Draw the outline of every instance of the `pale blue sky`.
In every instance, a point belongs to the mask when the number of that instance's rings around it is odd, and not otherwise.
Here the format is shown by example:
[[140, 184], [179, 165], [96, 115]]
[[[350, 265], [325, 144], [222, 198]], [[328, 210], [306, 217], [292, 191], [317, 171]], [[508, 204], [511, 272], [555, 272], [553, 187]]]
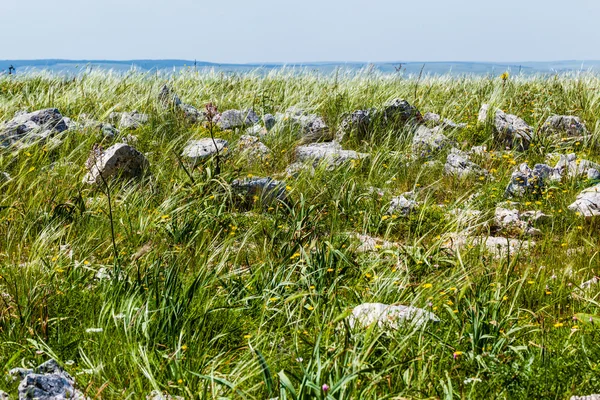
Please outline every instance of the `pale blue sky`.
[[0, 0], [0, 59], [29, 59], [52, 58], [85, 59], [194, 59], [217, 62], [377, 61], [542, 61], [576, 59], [600, 59], [600, 0], [410, 0], [302, 0], [298, 1], [262, 0]]

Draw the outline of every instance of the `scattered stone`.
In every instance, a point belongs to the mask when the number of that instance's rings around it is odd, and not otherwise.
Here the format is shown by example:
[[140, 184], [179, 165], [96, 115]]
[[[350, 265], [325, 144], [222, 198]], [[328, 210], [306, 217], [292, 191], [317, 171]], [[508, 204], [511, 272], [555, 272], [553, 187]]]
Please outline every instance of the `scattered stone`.
[[20, 141], [31, 142], [47, 138], [53, 134], [67, 131], [68, 127], [58, 109], [53, 108], [49, 108], [29, 113], [23, 112], [17, 113], [13, 119], [0, 124], [0, 144], [4, 146], [8, 146]]
[[594, 168], [589, 168], [587, 171], [587, 179], [590, 180], [600, 180], [600, 172], [598, 169]]
[[124, 179], [138, 178], [142, 176], [149, 166], [145, 156], [134, 148], [124, 143], [119, 143], [110, 147], [105, 151], [99, 146], [95, 146], [86, 162], [88, 172], [84, 178], [84, 183], [91, 184], [101, 184], [103, 181], [113, 177], [118, 177]]
[[500, 229], [509, 230], [515, 230], [520, 234], [524, 234], [528, 236], [541, 236], [541, 231], [533, 227], [533, 223], [541, 221], [547, 217], [546, 215], [538, 211], [530, 211], [522, 214], [517, 210], [498, 207], [495, 211], [494, 226]]
[[313, 164], [307, 164], [303, 162], [295, 162], [291, 164], [286, 168], [286, 176], [290, 178], [294, 178], [298, 176], [301, 172], [306, 171], [310, 171], [313, 176], [315, 171]]
[[349, 324], [352, 329], [356, 326], [366, 328], [376, 323], [379, 328], [396, 330], [402, 327], [414, 327], [418, 328], [422, 327], [429, 322], [440, 322], [439, 318], [434, 314], [428, 311], [413, 306], [397, 305], [390, 305], [379, 303], [364, 303], [355, 307], [349, 317]]
[[237, 151], [241, 153], [250, 160], [259, 160], [263, 159], [267, 157], [271, 154], [271, 150], [259, 140], [257, 136], [242, 135], [239, 140], [237, 146]]
[[271, 114], [265, 114], [263, 117], [263, 124], [267, 131], [270, 131], [275, 125], [277, 121], [275, 117]]
[[183, 112], [184, 115], [187, 120], [192, 123], [202, 122], [205, 118], [204, 114], [194, 107], [188, 104], [182, 102], [177, 94], [172, 91], [167, 85], [164, 85], [161, 90], [158, 97], [159, 103], [161, 103], [164, 108], [171, 108], [178, 109]]
[[580, 121], [580, 117], [563, 115], [555, 115], [548, 118], [542, 126], [540, 133], [564, 135], [571, 137], [587, 136], [589, 133], [584, 123]]
[[140, 113], [136, 110], [130, 112], [112, 112], [109, 116], [109, 120], [114, 123], [118, 124], [119, 128], [124, 129], [136, 129], [147, 123], [150, 120], [147, 114]]
[[367, 110], [356, 110], [344, 118], [340, 124], [339, 130], [335, 140], [342, 141], [346, 135], [351, 135], [360, 140], [370, 137], [370, 129], [377, 113], [376, 109], [372, 108]]
[[517, 170], [512, 173], [510, 181], [505, 192], [505, 196], [509, 197], [518, 196], [522, 196], [527, 193], [531, 193], [535, 191], [541, 191], [545, 185], [545, 182], [548, 178], [556, 175], [556, 170], [545, 164], [535, 164], [533, 171], [526, 163], [522, 163]]
[[470, 161], [468, 154], [457, 149], [454, 147], [448, 155], [444, 169], [445, 173], [449, 175], [455, 175], [462, 178], [475, 175], [484, 176], [488, 174], [487, 170]]
[[401, 214], [406, 216], [410, 214], [419, 204], [414, 200], [414, 196], [413, 192], [408, 192], [398, 196], [394, 197], [391, 199], [387, 214], [392, 215], [396, 215]]
[[258, 124], [250, 127], [246, 129], [246, 133], [247, 135], [256, 136], [264, 136], [269, 133], [268, 132], [266, 128]]
[[452, 234], [446, 244], [455, 251], [462, 248], [469, 247], [481, 246], [485, 248], [487, 252], [492, 253], [497, 258], [505, 258], [508, 254], [512, 257], [519, 253], [527, 253], [535, 245], [535, 241], [524, 241], [517, 239], [503, 237], [485, 236], [468, 236], [460, 233], [458, 234]]
[[3, 392], [5, 391], [0, 390], [0, 400], [9, 400], [10, 398], [8, 394], [9, 393]]
[[98, 128], [104, 138], [110, 141], [114, 140], [120, 133], [112, 124], [106, 123], [102, 123], [100, 124], [99, 124]]
[[369, 155], [365, 153], [361, 153], [351, 150], [343, 150], [340, 144], [336, 142], [328, 142], [324, 143], [315, 143], [296, 147], [296, 159], [301, 162], [306, 161], [312, 161], [314, 166], [316, 166], [322, 162], [326, 163], [328, 167], [337, 167], [352, 160], [357, 161], [367, 158]]
[[467, 127], [467, 123], [456, 123], [449, 119], [443, 119], [437, 114], [430, 112], [428, 112], [423, 115], [423, 119], [424, 123], [430, 127], [435, 127], [439, 126], [443, 129], [463, 129]]
[[392, 242], [379, 238], [372, 237], [368, 235], [354, 233], [350, 235], [361, 243], [354, 249], [358, 253], [362, 253], [373, 252], [379, 250], [383, 250], [396, 249], [399, 247], [399, 243]]
[[590, 394], [592, 395], [582, 396], [573, 396], [569, 399], [572, 400], [600, 400], [600, 394]]
[[220, 155], [226, 155], [228, 148], [228, 142], [223, 139], [215, 138], [213, 143], [212, 138], [205, 138], [197, 140], [190, 140], [186, 145], [181, 155], [181, 156], [189, 161], [194, 165], [205, 159], [217, 154], [217, 150]]
[[593, 277], [593, 278], [587, 281], [583, 282], [580, 286], [581, 289], [588, 289], [596, 285], [597, 285], [600, 280], [600, 278], [596, 276]]
[[418, 152], [421, 157], [440, 151], [454, 143], [442, 133], [442, 128], [438, 127], [431, 129], [421, 125], [417, 127], [417, 128], [413, 137], [412, 146], [413, 151]]
[[331, 139], [331, 133], [329, 128], [321, 117], [314, 114], [303, 114], [291, 113], [287, 115], [289, 121], [294, 125], [299, 127], [301, 134], [301, 143], [306, 144]]
[[[531, 142], [533, 133], [533, 128], [520, 118], [514, 115], [505, 113], [501, 110], [496, 110], [493, 122], [494, 132], [498, 136], [498, 140], [504, 145], [510, 148], [516, 148], [522, 150], [526, 150]], [[478, 121], [481, 123], [487, 123], [489, 106], [488, 104], [483, 104], [479, 112]]]
[[575, 202], [568, 206], [569, 209], [576, 212], [585, 217], [592, 217], [600, 215], [600, 184], [591, 187], [583, 190], [576, 198]]
[[232, 182], [231, 187], [235, 195], [239, 196], [246, 205], [258, 202], [264, 205], [278, 201], [285, 202], [287, 199], [287, 194], [285, 182], [278, 181], [268, 177], [264, 178], [253, 178], [237, 179]]
[[157, 390], [153, 390], [150, 394], [146, 396], [146, 400], [184, 400], [184, 398], [180, 396], [173, 396], [169, 394], [165, 393], [161, 393], [161, 392]]
[[578, 160], [575, 152], [567, 155], [560, 155], [559, 160], [554, 169], [561, 177], [566, 175], [569, 178], [576, 178], [586, 176], [590, 174], [588, 170], [595, 170], [591, 172], [592, 177], [600, 168], [600, 165], [584, 159]]
[[18, 368], [9, 371], [9, 374], [21, 379], [18, 389], [19, 393], [19, 399], [61, 400], [62, 399], [85, 400], [86, 398], [80, 390], [75, 389], [75, 380], [66, 372], [53, 360], [49, 360], [38, 367], [31, 370]]
[[221, 129], [226, 130], [230, 130], [238, 128], [255, 125], [259, 122], [259, 118], [256, 114], [253, 109], [239, 110], [235, 109], [231, 109], [226, 111], [221, 114], [217, 124]]
[[405, 100], [396, 98], [386, 104], [383, 110], [383, 118], [386, 124], [396, 124], [398, 123], [402, 125], [411, 124], [420, 124], [424, 122], [423, 117], [417, 108], [413, 106]]

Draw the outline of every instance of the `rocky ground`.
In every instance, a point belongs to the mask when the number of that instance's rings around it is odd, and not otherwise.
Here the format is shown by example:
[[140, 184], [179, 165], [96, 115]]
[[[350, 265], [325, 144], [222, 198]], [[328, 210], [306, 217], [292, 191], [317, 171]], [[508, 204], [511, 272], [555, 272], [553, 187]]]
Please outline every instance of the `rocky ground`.
[[231, 397], [262, 398], [452, 398], [481, 398], [565, 398], [600, 393], [597, 377], [598, 341], [598, 216], [600, 212], [599, 79], [594, 76], [543, 78], [428, 78], [421, 80], [370, 74], [335, 77], [312, 75], [233, 76], [184, 73], [174, 77], [86, 75], [73, 79], [48, 76], [0, 77], [0, 257], [0, 359], [8, 378], [0, 386], [16, 398], [180, 398]]

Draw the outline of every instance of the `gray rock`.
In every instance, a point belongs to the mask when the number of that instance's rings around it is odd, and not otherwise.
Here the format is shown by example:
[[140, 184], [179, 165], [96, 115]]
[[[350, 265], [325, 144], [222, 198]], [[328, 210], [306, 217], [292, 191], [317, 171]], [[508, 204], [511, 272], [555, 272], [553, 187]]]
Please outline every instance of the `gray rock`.
[[109, 120], [114, 123], [118, 124], [119, 128], [124, 129], [136, 129], [147, 123], [150, 120], [147, 114], [140, 113], [136, 110], [129, 112], [112, 112], [109, 116]]
[[246, 129], [245, 133], [248, 135], [255, 136], [264, 136], [268, 134], [268, 132], [266, 128], [258, 124], [250, 127]]
[[142, 176], [149, 166], [145, 156], [134, 148], [124, 143], [119, 143], [110, 147], [105, 151], [98, 147], [93, 149], [86, 163], [88, 172], [84, 178], [83, 182], [89, 184], [100, 184], [105, 180], [115, 177], [126, 179], [138, 178]]
[[587, 179], [590, 180], [600, 180], [600, 172], [598, 169], [594, 168], [591, 168], [587, 170]]
[[54, 134], [66, 131], [68, 127], [58, 109], [50, 108], [29, 113], [23, 112], [17, 113], [13, 119], [0, 124], [0, 143], [5, 146], [13, 144], [19, 141], [32, 142], [49, 137]]
[[488, 252], [492, 254], [497, 258], [505, 258], [509, 253], [512, 257], [519, 253], [527, 254], [532, 247], [535, 246], [535, 242], [530, 240], [526, 241], [498, 236], [499, 237], [489, 236], [470, 236], [461, 233], [457, 234], [452, 234], [447, 244], [454, 250], [456, 250], [467, 247], [482, 247]]
[[271, 114], [265, 114], [263, 117], [263, 124], [267, 131], [270, 131], [275, 125], [277, 121], [276, 121], [275, 117]]
[[0, 390], [0, 400], [9, 400], [10, 398], [8, 394], [9, 393], [3, 392], [5, 391]]
[[439, 318], [434, 314], [428, 311], [413, 306], [397, 305], [390, 305], [379, 303], [364, 303], [355, 307], [349, 317], [348, 321], [351, 328], [359, 327], [366, 328], [376, 323], [379, 328], [396, 330], [402, 327], [422, 327], [430, 322], [440, 322]]
[[75, 380], [67, 373], [53, 360], [49, 361], [32, 370], [19, 369], [18, 373], [21, 379], [18, 389], [19, 393], [19, 399], [61, 400], [65, 399], [84, 400], [87, 398], [79, 390], [75, 389]]
[[448, 155], [444, 169], [445, 173], [449, 175], [454, 175], [463, 178], [469, 176], [478, 175], [480, 176], [487, 175], [488, 172], [470, 160], [468, 154], [465, 153], [455, 148], [454, 147]]
[[215, 138], [214, 141], [210, 138], [205, 138], [197, 140], [190, 140], [186, 145], [181, 155], [184, 158], [191, 162], [192, 164], [196, 164], [201, 161], [217, 154], [217, 150], [223, 157], [227, 152], [228, 144], [227, 140]]
[[405, 100], [396, 98], [387, 103], [384, 107], [382, 112], [384, 121], [388, 124], [393, 123], [391, 124], [397, 123], [402, 125], [414, 123], [417, 124], [424, 122], [422, 115], [417, 108], [413, 106]]
[[336, 142], [328, 142], [324, 143], [315, 143], [296, 147], [296, 159], [299, 161], [311, 161], [315, 166], [322, 162], [326, 164], [330, 167], [336, 167], [353, 160], [361, 160], [368, 157], [369, 155], [365, 153], [360, 153], [350, 150], [343, 150], [340, 144]]
[[119, 130], [115, 128], [112, 124], [106, 123], [100, 123], [98, 127], [104, 139], [113, 140], [120, 134]]
[[[516, 148], [522, 150], [524, 150], [528, 148], [533, 136], [533, 128], [520, 118], [514, 115], [505, 113], [501, 110], [496, 110], [493, 122], [494, 133], [502, 144], [510, 148]], [[483, 104], [479, 112], [478, 121], [481, 123], [487, 123], [489, 106], [488, 104]]]
[[146, 400], [184, 400], [184, 398], [180, 396], [174, 396], [164, 393], [161, 392], [157, 390], [153, 390], [150, 394], [146, 396]]
[[577, 196], [575, 201], [567, 207], [572, 211], [577, 212], [581, 215], [585, 217], [594, 217], [600, 215], [600, 184], [585, 189], [581, 192]]
[[263, 159], [267, 157], [271, 154], [271, 150], [259, 140], [257, 136], [242, 135], [239, 140], [237, 146], [237, 151], [241, 153], [250, 160], [259, 160]]
[[[560, 155], [559, 161], [554, 168], [560, 176], [566, 176], [569, 178], [577, 178], [589, 175], [588, 174], [588, 170], [593, 169], [597, 171], [600, 170], [600, 165], [584, 159], [578, 160], [576, 154], [572, 153], [567, 155]], [[592, 177], [594, 173], [592, 170]]]
[[505, 192], [505, 196], [510, 197], [517, 196], [519, 197], [524, 195], [524, 194], [542, 190], [544, 188], [546, 180], [554, 174], [556, 170], [545, 164], [536, 164], [533, 170], [528, 167], [527, 163], [522, 163], [517, 170], [512, 173], [510, 181]]
[[255, 178], [237, 179], [233, 181], [231, 185], [233, 193], [245, 203], [248, 204], [259, 202], [264, 205], [273, 203], [278, 201], [285, 202], [287, 199], [287, 194], [285, 182], [278, 181], [268, 177], [264, 178]]
[[517, 209], [508, 209], [499, 207], [495, 209], [494, 225], [500, 229], [517, 230], [519, 234], [524, 234], [530, 236], [540, 236], [542, 232], [532, 226], [533, 222], [543, 219], [544, 214], [540, 212], [528, 212], [534, 214], [521, 214]]
[[391, 215], [396, 214], [409, 215], [419, 204], [413, 199], [412, 192], [408, 192], [399, 196], [393, 197], [388, 208], [387, 213]]
[[176, 93], [173, 92], [168, 85], [164, 84], [161, 90], [158, 97], [159, 102], [166, 108], [176, 106], [182, 105], [182, 102]]
[[465, 123], [456, 123], [449, 119], [443, 119], [437, 114], [428, 112], [423, 115], [423, 120], [427, 126], [434, 127], [439, 126], [444, 129], [462, 129], [466, 128], [467, 124]]
[[235, 109], [231, 109], [226, 111], [221, 114], [217, 124], [221, 129], [226, 130], [240, 128], [257, 124], [259, 122], [259, 118], [256, 114], [253, 109], [239, 110]]
[[316, 142], [318, 141], [331, 139], [331, 133], [329, 128], [321, 117], [313, 114], [303, 115], [294, 115], [292, 114], [289, 119], [292, 124], [300, 128], [301, 140], [303, 144]]
[[573, 396], [569, 399], [572, 400], [600, 400], [600, 394], [590, 394], [592, 395], [582, 396]]
[[453, 142], [442, 133], [442, 128], [438, 127], [431, 129], [421, 125], [416, 128], [416, 130], [412, 142], [412, 147], [413, 151], [417, 152], [423, 157], [439, 151], [453, 144]]
[[565, 135], [571, 137], [587, 136], [589, 133], [584, 123], [576, 116], [558, 115], [554, 115], [547, 119], [542, 126], [541, 132], [547, 134], [552, 134]]
[[374, 121], [377, 111], [375, 108], [365, 110], [356, 110], [344, 118], [340, 124], [339, 130], [335, 140], [341, 141], [348, 135], [355, 136], [359, 141], [370, 136], [370, 130]]
[[205, 118], [204, 114], [197, 109], [191, 105], [182, 102], [177, 94], [172, 91], [167, 85], [164, 85], [161, 90], [158, 97], [159, 103], [161, 103], [164, 108], [171, 108], [180, 110], [184, 115], [187, 120], [192, 123], [200, 122], [204, 120]]
[[436, 126], [440, 124], [441, 122], [441, 116], [435, 113], [430, 112], [426, 112], [423, 116], [423, 119], [426, 124], [430, 126]]

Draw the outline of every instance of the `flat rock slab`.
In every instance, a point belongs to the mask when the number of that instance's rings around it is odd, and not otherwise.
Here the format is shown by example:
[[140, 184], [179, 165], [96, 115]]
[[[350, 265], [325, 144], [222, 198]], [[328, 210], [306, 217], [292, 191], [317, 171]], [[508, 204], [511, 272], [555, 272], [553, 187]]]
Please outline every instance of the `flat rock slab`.
[[322, 162], [326, 163], [329, 166], [336, 167], [352, 160], [360, 160], [368, 157], [369, 155], [365, 153], [361, 153], [351, 150], [343, 150], [340, 144], [336, 142], [328, 142], [324, 143], [318, 143], [300, 146], [296, 147], [296, 159], [299, 161], [312, 161], [315, 166]]
[[580, 192], [573, 203], [568, 206], [569, 210], [580, 213], [583, 216], [588, 218], [593, 217], [600, 215], [600, 184], [598, 184]]
[[421, 327], [430, 322], [439, 322], [439, 318], [434, 314], [428, 311], [413, 306], [397, 305], [389, 305], [381, 303], [364, 303], [355, 307], [349, 317], [349, 323], [351, 328], [358, 327], [366, 328], [376, 323], [379, 328], [396, 330], [401, 327]]
[[103, 180], [107, 180], [114, 177], [125, 179], [140, 178], [148, 168], [149, 164], [145, 156], [134, 148], [124, 143], [119, 143], [110, 147], [104, 151], [100, 148], [93, 149], [86, 163], [88, 172], [84, 178], [83, 182], [87, 184], [102, 184]]
[[222, 155], [227, 154], [228, 142], [223, 139], [215, 138], [214, 141], [210, 138], [204, 138], [197, 140], [192, 140], [187, 143], [181, 155], [184, 158], [194, 164], [213, 156], [217, 154], [217, 150]]
[[249, 126], [254, 125], [258, 123], [260, 119], [256, 114], [253, 109], [239, 110], [235, 109], [231, 109], [223, 112], [220, 116], [219, 121], [218, 119], [217, 124], [222, 130], [227, 130]]

